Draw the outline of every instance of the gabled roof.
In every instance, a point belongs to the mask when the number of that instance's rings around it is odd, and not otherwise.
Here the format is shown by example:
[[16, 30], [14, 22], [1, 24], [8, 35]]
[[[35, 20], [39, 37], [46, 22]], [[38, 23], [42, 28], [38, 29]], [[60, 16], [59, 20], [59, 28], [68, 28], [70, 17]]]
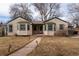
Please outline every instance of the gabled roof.
[[46, 22], [47, 22], [51, 20], [55, 19], [55, 18], [67, 23], [70, 23], [68, 22], [56, 17], [52, 18], [48, 20], [43, 21]]
[[55, 19], [55, 18], [60, 20], [69, 24], [70, 23], [59, 18], [55, 17], [48, 20], [42, 21], [31, 21], [19, 16], [20, 17], [17, 17], [7, 22], [7, 24], [12, 21], [18, 18], [21, 18], [28, 21], [29, 22], [31, 22], [33, 24], [44, 24], [44, 23], [49, 21]]
[[24, 18], [20, 16], [18, 17], [17, 17], [13, 19], [8, 21], [7, 24], [12, 21], [18, 18], [23, 18], [21, 19], [28, 20], [26, 21], [33, 23], [31, 21]]

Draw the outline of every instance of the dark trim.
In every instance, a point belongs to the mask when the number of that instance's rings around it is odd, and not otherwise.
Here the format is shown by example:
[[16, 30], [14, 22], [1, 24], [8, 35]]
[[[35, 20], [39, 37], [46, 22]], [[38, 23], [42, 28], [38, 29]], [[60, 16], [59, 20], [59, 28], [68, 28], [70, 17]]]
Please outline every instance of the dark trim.
[[55, 18], [67, 23], [70, 23], [68, 22], [56, 17], [55, 17], [53, 18], [52, 18], [48, 20], [47, 20], [43, 22], [47, 22], [51, 20], [55, 19]]
[[9, 22], [13, 21], [18, 18], [21, 18], [28, 21], [32, 23], [32, 22], [20, 16], [18, 17], [17, 17], [11, 20], [10, 20], [5, 24], [11, 23]]

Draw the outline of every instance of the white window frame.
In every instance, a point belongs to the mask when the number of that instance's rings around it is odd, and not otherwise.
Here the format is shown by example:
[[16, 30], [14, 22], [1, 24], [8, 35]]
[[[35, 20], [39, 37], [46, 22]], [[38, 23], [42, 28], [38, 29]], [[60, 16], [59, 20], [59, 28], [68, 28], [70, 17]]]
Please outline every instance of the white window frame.
[[[24, 23], [20, 23], [19, 26], [20, 31], [25, 31], [26, 29], [26, 24]], [[24, 29], [20, 27], [22, 26], [23, 24], [25, 28]]]

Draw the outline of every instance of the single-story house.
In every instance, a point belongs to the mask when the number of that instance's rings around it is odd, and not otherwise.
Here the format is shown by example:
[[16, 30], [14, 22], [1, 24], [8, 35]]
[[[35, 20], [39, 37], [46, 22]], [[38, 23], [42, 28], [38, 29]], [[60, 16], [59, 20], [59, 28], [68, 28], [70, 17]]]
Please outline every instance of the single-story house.
[[70, 23], [69, 22], [68, 29], [68, 35], [70, 36], [74, 35], [74, 26]]
[[74, 27], [74, 31], [75, 33], [73, 34], [78, 34], [79, 36], [79, 26], [75, 28]]
[[4, 29], [4, 25], [1, 21], [0, 26], [0, 36], [4, 36], [5, 34]]
[[6, 26], [8, 26], [6, 28], [7, 30], [6, 31], [7, 35], [30, 35], [37, 34], [50, 35], [54, 36], [55, 35], [59, 34], [60, 36], [61, 33], [65, 34], [67, 32], [68, 28], [68, 22], [67, 22], [63, 20], [61, 20], [61, 19], [56, 17], [49, 20], [43, 21], [30, 21], [21, 17], [18, 17], [14, 19], [9, 21]]

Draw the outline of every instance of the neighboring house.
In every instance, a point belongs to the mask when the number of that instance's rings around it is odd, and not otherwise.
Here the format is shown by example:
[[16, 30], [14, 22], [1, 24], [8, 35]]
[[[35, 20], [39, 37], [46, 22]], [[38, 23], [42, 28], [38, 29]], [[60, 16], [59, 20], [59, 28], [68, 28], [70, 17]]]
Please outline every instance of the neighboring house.
[[8, 22], [7, 25], [7, 32], [6, 30], [8, 36], [9, 35], [30, 35], [37, 34], [50, 35], [55, 35], [60, 34], [58, 35], [62, 34], [65, 34], [67, 32], [68, 28], [68, 22], [65, 21], [55, 17], [56, 18], [53, 18], [49, 20], [43, 21], [44, 22], [40, 21], [30, 21], [25, 19], [21, 17], [19, 17], [15, 19]]
[[68, 29], [68, 35], [70, 36], [74, 35], [74, 26], [70, 23], [69, 22]]
[[79, 25], [78, 27], [74, 28], [74, 34], [79, 34]]
[[0, 36], [4, 36], [5, 34], [4, 30], [4, 26], [3, 23], [0, 23]]

